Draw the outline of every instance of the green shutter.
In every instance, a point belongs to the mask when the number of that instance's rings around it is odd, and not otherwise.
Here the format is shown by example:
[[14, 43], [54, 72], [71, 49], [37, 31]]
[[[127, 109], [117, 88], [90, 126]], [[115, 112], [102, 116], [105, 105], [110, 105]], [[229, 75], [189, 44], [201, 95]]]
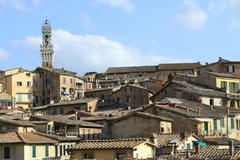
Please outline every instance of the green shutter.
[[45, 157], [49, 157], [49, 146], [47, 144], [45, 147]]
[[36, 146], [32, 146], [32, 157], [35, 158], [36, 158]]
[[234, 129], [235, 127], [234, 121], [234, 117], [231, 117], [231, 129]]
[[224, 128], [225, 126], [224, 116], [223, 118], [222, 116], [221, 121], [221, 127]]
[[217, 131], [217, 119], [214, 119], [214, 131]]

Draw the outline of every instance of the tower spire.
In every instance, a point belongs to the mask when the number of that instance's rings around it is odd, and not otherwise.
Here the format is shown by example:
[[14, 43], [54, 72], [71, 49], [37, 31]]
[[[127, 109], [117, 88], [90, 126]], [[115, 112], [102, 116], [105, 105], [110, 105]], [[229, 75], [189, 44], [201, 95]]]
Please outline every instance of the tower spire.
[[40, 49], [42, 60], [42, 67], [45, 68], [52, 68], [53, 66], [53, 57], [54, 53], [52, 41], [52, 33], [51, 26], [48, 19], [47, 20], [47, 16], [45, 20], [45, 21], [42, 27], [42, 44], [40, 45]]

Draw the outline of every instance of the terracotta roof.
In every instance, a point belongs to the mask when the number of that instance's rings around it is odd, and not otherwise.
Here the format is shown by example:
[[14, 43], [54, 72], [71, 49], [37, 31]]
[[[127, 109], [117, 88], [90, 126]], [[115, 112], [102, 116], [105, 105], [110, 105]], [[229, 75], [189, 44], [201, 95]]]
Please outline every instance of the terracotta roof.
[[[224, 73], [212, 72], [204, 72], [203, 75], [205, 73], [219, 77], [223, 77], [232, 78], [240, 79], [240, 76], [228, 73]], [[201, 76], [201, 75], [200, 74], [200, 76]]]
[[114, 139], [96, 140], [87, 140], [83, 141], [76, 145], [71, 148], [72, 150], [81, 149], [116, 149], [131, 149], [138, 145], [142, 143], [150, 143], [148, 144], [155, 146], [146, 139], [144, 138], [130, 138], [128, 139]]
[[180, 133], [154, 133], [153, 135], [155, 144], [159, 147], [164, 146], [170, 146], [171, 141], [177, 142], [176, 143], [177, 146], [182, 143], [186, 140], [186, 138], [188, 138], [192, 136], [197, 139], [199, 140], [201, 138], [198, 138], [195, 134], [191, 133], [183, 133], [185, 134], [184, 137], [185, 137], [183, 140], [181, 137]]
[[82, 104], [90, 102], [95, 100], [99, 100], [96, 98], [82, 98], [80, 99], [72, 101], [64, 102], [63, 102], [52, 104], [50, 104], [42, 106], [32, 107], [31, 110], [40, 110], [45, 109], [51, 107], [59, 107], [57, 106], [65, 107], [69, 107], [69, 105], [80, 104]]
[[54, 134], [48, 134], [44, 133], [36, 132], [36, 134], [46, 137], [56, 140], [62, 142], [77, 142], [81, 140], [81, 138], [75, 137], [67, 137]]
[[122, 73], [135, 73], [150, 72], [156, 72], [157, 70], [157, 66], [131, 66], [127, 67], [109, 67], [106, 72], [107, 74]]
[[76, 121], [77, 120], [72, 120], [65, 116], [60, 115], [56, 115], [52, 116], [52, 115], [39, 116], [33, 115], [32, 117], [31, 115], [31, 120], [43, 120], [52, 121], [56, 123], [64, 124], [69, 125], [79, 125], [81, 127], [87, 127], [100, 128], [104, 127], [102, 125], [89, 122], [80, 120]]
[[132, 87], [138, 88], [149, 92], [150, 93], [154, 94], [154, 91], [151, 90], [139, 85], [131, 84], [127, 84], [125, 85], [124, 85], [120, 87], [116, 90], [113, 91], [113, 94], [121, 90], [122, 88], [129, 87], [129, 86]]
[[53, 139], [40, 135], [39, 135], [35, 133], [29, 132], [31, 133], [18, 133], [19, 137], [21, 138], [24, 143], [33, 144], [37, 144], [52, 143], [56, 143], [57, 141]]
[[229, 146], [210, 145], [208, 146], [207, 146], [203, 148], [199, 151], [200, 152], [196, 154], [191, 157], [200, 158], [214, 159], [218, 160], [216, 159], [224, 159], [239, 158], [240, 156], [240, 150], [239, 148], [235, 148], [235, 151], [233, 156], [232, 157], [229, 151]]
[[[169, 98], [165, 98], [161, 101], [163, 102], [155, 102], [156, 106], [156, 108], [163, 110], [170, 111], [170, 112], [185, 116], [191, 118], [207, 118], [205, 117], [212, 118], [226, 117], [227, 108], [222, 106], [214, 106], [211, 108], [210, 106], [200, 103], [183, 99], [176, 99], [181, 103], [169, 103], [164, 100]], [[234, 115], [236, 113], [240, 113], [240, 110], [235, 108], [229, 108], [230, 115]]]
[[2, 116], [1, 118], [0, 116], [0, 123], [9, 124], [10, 125], [17, 126], [21, 126], [34, 127], [35, 125], [29, 121], [25, 120], [15, 120], [6, 118], [6, 116]]
[[111, 118], [112, 123], [113, 122], [117, 122], [132, 116], [136, 116], [143, 117], [150, 119], [156, 119], [161, 121], [165, 121], [172, 122], [173, 120], [169, 118], [162, 116], [155, 115], [150, 113], [144, 112], [132, 111], [134, 112], [130, 112], [123, 114], [121, 114], [117, 116]]
[[66, 70], [63, 68], [50, 68], [52, 69], [39, 67], [37, 68], [36, 68], [35, 72], [39, 70], [41, 71], [42, 70], [46, 70], [46, 71], [59, 73], [61, 75], [76, 76], [76, 72], [71, 72], [73, 71]]
[[229, 144], [231, 140], [234, 141], [235, 146], [236, 145], [240, 145], [240, 141], [239, 140], [226, 137], [218, 136], [216, 137], [211, 136], [207, 137], [204, 137], [204, 142], [205, 140], [206, 144], [211, 145], [229, 145]]
[[0, 144], [13, 143], [19, 143], [36, 144], [43, 144], [47, 143], [48, 144], [54, 143], [58, 142], [54, 140], [40, 135], [38, 135], [34, 133], [30, 132], [26, 133], [14, 132], [8, 132], [4, 133], [0, 133]]
[[18, 132], [8, 132], [6, 133], [0, 133], [0, 144], [13, 143], [22, 143], [23, 141], [22, 140], [17, 133]]
[[159, 64], [158, 69], [159, 70], [191, 70], [201, 66], [201, 64], [197, 62], [198, 63], [173, 63]]
[[184, 81], [180, 81], [174, 80], [172, 81], [170, 81], [166, 82], [162, 88], [154, 94], [151, 98], [152, 99], [161, 93], [166, 89], [171, 86], [175, 84], [175, 85], [179, 85], [174, 88], [174, 89], [179, 90], [186, 92], [193, 93], [204, 96], [217, 97], [225, 98], [227, 96], [226, 93], [219, 90], [205, 87], [198, 84], [195, 84]]

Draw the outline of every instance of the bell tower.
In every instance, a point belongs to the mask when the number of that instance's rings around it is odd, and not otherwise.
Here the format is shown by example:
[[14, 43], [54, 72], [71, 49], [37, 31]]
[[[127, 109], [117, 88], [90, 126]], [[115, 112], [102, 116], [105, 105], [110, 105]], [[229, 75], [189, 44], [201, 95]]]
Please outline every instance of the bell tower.
[[42, 27], [42, 44], [40, 45], [40, 49], [42, 60], [42, 67], [45, 68], [53, 68], [53, 56], [54, 52], [52, 42], [52, 34], [51, 27], [49, 23], [48, 19], [46, 19]]

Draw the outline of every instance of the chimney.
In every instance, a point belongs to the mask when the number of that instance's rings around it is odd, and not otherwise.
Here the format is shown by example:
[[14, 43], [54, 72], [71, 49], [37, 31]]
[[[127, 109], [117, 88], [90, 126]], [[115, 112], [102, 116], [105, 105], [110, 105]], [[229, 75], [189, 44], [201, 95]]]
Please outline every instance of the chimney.
[[219, 57], [219, 60], [222, 60], [222, 57]]

